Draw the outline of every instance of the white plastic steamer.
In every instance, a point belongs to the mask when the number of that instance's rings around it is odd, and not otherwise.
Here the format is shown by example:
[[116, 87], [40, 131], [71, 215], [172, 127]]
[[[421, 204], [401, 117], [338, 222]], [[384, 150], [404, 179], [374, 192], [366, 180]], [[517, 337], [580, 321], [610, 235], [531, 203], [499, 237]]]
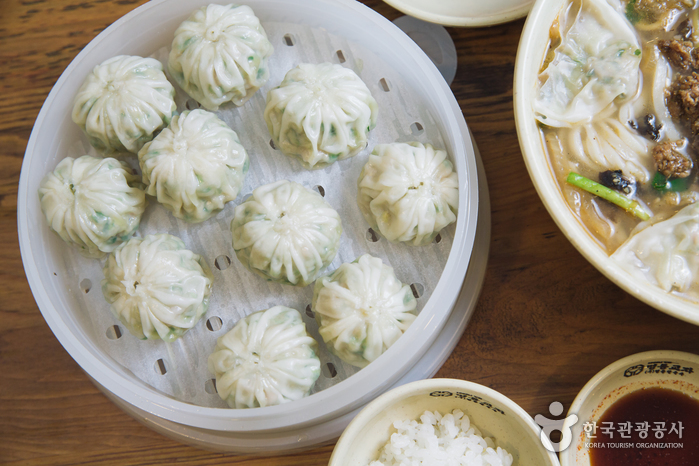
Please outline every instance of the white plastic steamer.
[[170, 43], [175, 29], [195, 8], [210, 3], [205, 0], [154, 0], [130, 12], [96, 37], [70, 64], [51, 91], [38, 116], [25, 153], [18, 194], [18, 229], [23, 262], [31, 289], [42, 314], [59, 341], [104, 393], [137, 419], [171, 437], [203, 447], [240, 453], [281, 451], [310, 446], [336, 438], [356, 412], [375, 397], [394, 386], [433, 375], [457, 343], [474, 308], [484, 275], [489, 241], [490, 213], [484, 174], [478, 166], [479, 158], [458, 104], [438, 70], [413, 41], [389, 21], [367, 7], [350, 0], [247, 0], [262, 22], [286, 22], [326, 30], [376, 54], [387, 67], [399, 72], [410, 92], [418, 94], [437, 126], [458, 173], [460, 185], [459, 213], [452, 247], [439, 281], [411, 327], [384, 355], [357, 373], [302, 400], [278, 406], [245, 410], [203, 407], [180, 401], [145, 383], [108, 354], [96, 340], [105, 336], [87, 325], [83, 315], [76, 311], [81, 292], [77, 277], [66, 271], [65, 244], [48, 228], [40, 208], [37, 190], [43, 175], [53, 169], [71, 145], [83, 135], [69, 117], [73, 98], [90, 69], [110, 56], [124, 54], [147, 56]]

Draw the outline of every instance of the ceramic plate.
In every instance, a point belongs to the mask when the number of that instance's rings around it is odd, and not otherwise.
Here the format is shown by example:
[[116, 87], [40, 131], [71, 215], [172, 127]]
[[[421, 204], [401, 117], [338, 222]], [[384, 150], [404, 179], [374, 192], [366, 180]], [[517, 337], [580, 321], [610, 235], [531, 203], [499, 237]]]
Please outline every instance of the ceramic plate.
[[383, 0], [388, 4], [408, 15], [430, 22], [441, 24], [446, 26], [473, 27], [488, 26], [507, 22], [526, 16], [534, 0], [490, 0], [486, 1], [472, 0]]

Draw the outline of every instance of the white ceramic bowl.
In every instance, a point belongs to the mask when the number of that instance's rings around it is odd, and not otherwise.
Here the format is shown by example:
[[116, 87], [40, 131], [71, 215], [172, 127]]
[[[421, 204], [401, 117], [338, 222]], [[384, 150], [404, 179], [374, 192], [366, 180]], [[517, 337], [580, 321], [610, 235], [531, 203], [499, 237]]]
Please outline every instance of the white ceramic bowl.
[[496, 446], [502, 447], [512, 455], [516, 466], [555, 466], [559, 464], [555, 455], [544, 448], [539, 438], [541, 429], [525, 411], [510, 399], [487, 387], [471, 382], [454, 379], [429, 379], [410, 383], [387, 392], [366, 406], [348, 426], [338, 441], [330, 459], [329, 466], [365, 466], [378, 458], [380, 448], [389, 441], [390, 435], [396, 430], [392, 426], [393, 421], [407, 419], [418, 419], [425, 410], [436, 411], [444, 414], [458, 408], [470, 417], [472, 424], [478, 427], [483, 435], [494, 439]]
[[587, 232], [580, 221], [567, 204], [555, 179], [547, 156], [544, 150], [541, 137], [533, 112], [533, 102], [536, 96], [537, 78], [549, 44], [549, 29], [567, 0], [537, 0], [527, 18], [517, 53], [514, 82], [514, 102], [516, 125], [521, 148], [528, 171], [542, 201], [558, 226], [582, 255], [611, 280], [626, 291], [648, 304], [665, 313], [694, 324], [699, 324], [699, 306], [678, 296], [667, 293], [658, 287], [637, 280], [610, 259], [607, 254]]
[[[562, 429], [572, 429], [572, 444], [560, 454], [561, 466], [590, 466], [589, 450], [585, 446], [586, 441], [583, 426], [585, 422], [597, 422], [607, 409], [620, 398], [629, 393], [643, 388], [662, 387], [680, 391], [699, 400], [699, 356], [690, 353], [660, 350], [640, 353], [629, 356], [612, 363], [594, 376], [579, 393], [570, 408], [568, 415], [575, 414], [578, 418], [574, 425], [568, 420]], [[683, 370], [691, 367], [691, 373]], [[676, 366], [674, 370], [667, 370]]]

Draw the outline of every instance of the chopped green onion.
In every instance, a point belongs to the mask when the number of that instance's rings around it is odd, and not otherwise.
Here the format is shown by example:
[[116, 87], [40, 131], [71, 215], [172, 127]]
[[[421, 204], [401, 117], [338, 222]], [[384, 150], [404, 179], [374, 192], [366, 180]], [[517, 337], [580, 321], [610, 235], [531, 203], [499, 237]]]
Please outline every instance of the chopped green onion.
[[655, 190], [662, 191], [667, 191], [669, 188], [669, 184], [668, 179], [664, 175], [657, 171], [651, 182], [652, 186]]
[[627, 4], [625, 12], [626, 17], [632, 24], [636, 24], [641, 19], [640, 15], [635, 8], [636, 0], [630, 0]]
[[570, 184], [600, 197], [621, 207], [642, 220], [648, 220], [650, 217], [638, 202], [630, 199], [618, 192], [576, 173], [570, 172], [566, 181]]
[[671, 191], [676, 192], [681, 192], [686, 191], [691, 183], [691, 177], [679, 178], [668, 178], [660, 172], [656, 172], [651, 183], [653, 188], [658, 191], [663, 192]]

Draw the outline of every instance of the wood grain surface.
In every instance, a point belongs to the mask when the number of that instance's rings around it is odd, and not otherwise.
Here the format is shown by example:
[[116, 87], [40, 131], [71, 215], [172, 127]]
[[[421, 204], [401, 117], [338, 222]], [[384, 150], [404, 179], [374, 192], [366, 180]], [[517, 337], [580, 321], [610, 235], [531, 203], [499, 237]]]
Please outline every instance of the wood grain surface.
[[[488, 266], [480, 300], [462, 339], [436, 376], [458, 378], [484, 384], [510, 397], [532, 415], [548, 413], [548, 404], [558, 400], [567, 408], [587, 380], [606, 365], [622, 357], [645, 350], [670, 349], [699, 353], [699, 329], [656, 311], [622, 291], [591, 266], [566, 239], [544, 209], [527, 174], [518, 143], [513, 114], [513, 74], [516, 51], [524, 20], [492, 27], [471, 29], [448, 28], [458, 50], [458, 71], [452, 87], [481, 152], [487, 176], [492, 207], [492, 233]], [[76, 54], [97, 34], [121, 16], [145, 2], [141, 0], [4, 0], [0, 1], [0, 245], [0, 464], [65, 464], [308, 465], [327, 465], [333, 445], [282, 456], [266, 457], [224, 455], [186, 446], [160, 435], [131, 418], [102, 395], [54, 337], [37, 308], [23, 272], [17, 236], [17, 188], [24, 151], [40, 107], [57, 79]], [[391, 20], [402, 14], [378, 0], [365, 0], [366, 4]]]

